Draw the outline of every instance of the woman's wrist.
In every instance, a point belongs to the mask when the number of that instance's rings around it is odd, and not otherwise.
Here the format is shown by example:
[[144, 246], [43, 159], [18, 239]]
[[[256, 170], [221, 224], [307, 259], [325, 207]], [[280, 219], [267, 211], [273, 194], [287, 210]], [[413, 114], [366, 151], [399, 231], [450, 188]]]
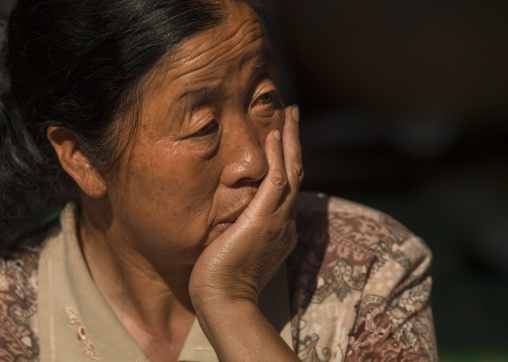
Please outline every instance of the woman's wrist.
[[243, 298], [228, 298], [224, 299], [214, 298], [209, 298], [206, 303], [199, 303], [195, 312], [203, 331], [214, 348], [221, 361], [298, 361], [297, 357], [262, 314], [254, 300]]

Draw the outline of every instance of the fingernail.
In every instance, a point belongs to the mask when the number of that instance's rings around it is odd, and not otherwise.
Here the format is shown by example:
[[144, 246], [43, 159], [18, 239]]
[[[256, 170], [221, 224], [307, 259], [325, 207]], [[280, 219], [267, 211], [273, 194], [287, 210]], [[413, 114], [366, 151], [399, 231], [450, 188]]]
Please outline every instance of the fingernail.
[[274, 132], [274, 136], [279, 142], [281, 139], [281, 134], [279, 130], [277, 128]]
[[299, 119], [300, 115], [299, 108], [297, 105], [293, 105], [291, 110], [292, 118], [293, 118], [295, 122], [299, 123]]

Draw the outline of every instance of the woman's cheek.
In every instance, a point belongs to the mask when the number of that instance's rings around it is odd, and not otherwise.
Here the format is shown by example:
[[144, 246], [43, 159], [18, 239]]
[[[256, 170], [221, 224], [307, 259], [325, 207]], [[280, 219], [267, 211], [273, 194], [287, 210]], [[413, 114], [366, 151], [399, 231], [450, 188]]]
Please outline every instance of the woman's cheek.
[[261, 144], [263, 145], [269, 132], [275, 129], [281, 130], [283, 125], [284, 115], [283, 110], [276, 110], [272, 116], [268, 117], [258, 117], [258, 121], [256, 123], [258, 126], [258, 131], [260, 135]]
[[220, 144], [221, 136], [221, 132], [201, 137], [190, 138], [185, 140], [185, 152], [190, 158], [189, 162], [193, 164], [199, 164], [204, 161], [208, 161], [212, 159], [218, 148]]
[[276, 128], [281, 129], [283, 125], [284, 121], [284, 108], [281, 109], [276, 111], [276, 113], [274, 123], [274, 128]]

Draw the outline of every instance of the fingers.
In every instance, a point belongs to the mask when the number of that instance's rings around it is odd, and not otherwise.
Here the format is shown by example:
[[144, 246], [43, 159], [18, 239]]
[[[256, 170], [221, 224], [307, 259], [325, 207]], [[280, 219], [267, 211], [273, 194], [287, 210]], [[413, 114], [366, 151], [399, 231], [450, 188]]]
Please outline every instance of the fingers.
[[268, 171], [259, 188], [256, 196], [251, 203], [250, 207], [254, 208], [259, 212], [266, 215], [270, 215], [280, 206], [281, 200], [288, 184], [288, 180], [285, 168], [283, 157], [282, 135], [280, 130], [276, 129], [269, 132], [265, 141], [265, 152], [268, 163]]
[[286, 211], [288, 211], [293, 207], [300, 184], [303, 178], [303, 168], [301, 160], [301, 148], [299, 140], [299, 111], [297, 106], [285, 108], [285, 117], [282, 132], [277, 129], [271, 131], [268, 135], [265, 141], [265, 152], [268, 162], [268, 171], [251, 205], [251, 207], [264, 214], [270, 214], [283, 205], [287, 205]]
[[290, 189], [290, 194], [295, 197], [304, 176], [304, 171], [302, 161], [302, 153], [299, 138], [299, 107], [295, 105], [290, 107], [286, 108], [285, 113], [286, 116], [282, 134], [285, 168], [287, 175]]

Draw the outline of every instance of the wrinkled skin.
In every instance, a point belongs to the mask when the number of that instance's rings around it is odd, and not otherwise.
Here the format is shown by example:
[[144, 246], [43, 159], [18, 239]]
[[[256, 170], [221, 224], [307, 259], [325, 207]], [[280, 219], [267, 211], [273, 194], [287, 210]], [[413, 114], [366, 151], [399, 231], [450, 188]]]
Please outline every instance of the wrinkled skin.
[[266, 45], [261, 28], [255, 17], [243, 6], [222, 26], [198, 35], [181, 45], [175, 52], [147, 77], [139, 126], [132, 146], [121, 169], [119, 181], [109, 186], [110, 207], [114, 216], [111, 228], [135, 249], [161, 268], [169, 263], [193, 265], [204, 248], [225, 231], [253, 199], [269, 167], [265, 149], [265, 140], [270, 131], [282, 128], [284, 111], [274, 83], [272, 65], [266, 61]]
[[[145, 257], [163, 273], [176, 265], [194, 265], [204, 249], [220, 236], [234, 240], [248, 248], [250, 258], [257, 248], [264, 255], [269, 251], [268, 245], [280, 240], [285, 243], [294, 239], [294, 221], [289, 217], [295, 198], [301, 170], [298, 142], [291, 127], [283, 130], [284, 110], [274, 83], [273, 69], [261, 27], [257, 19], [245, 5], [229, 9], [232, 13], [226, 22], [217, 28], [198, 35], [183, 44], [146, 79], [145, 86], [146, 90], [140, 118], [141, 122], [132, 146], [122, 168], [118, 182], [108, 186], [112, 219], [109, 234], [114, 238], [120, 238], [137, 252]], [[282, 145], [276, 140], [269, 141], [266, 136], [275, 129], [282, 130], [285, 149], [291, 157], [286, 160], [295, 176], [289, 181], [282, 155]], [[237, 245], [224, 242], [206, 253], [207, 258], [213, 252], [225, 252], [225, 246]], [[285, 246], [274, 265], [279, 265], [287, 251]], [[245, 264], [246, 260], [237, 260], [230, 268]], [[204, 263], [203, 259], [197, 264], [194, 275]], [[258, 237], [249, 243], [242, 238]], [[270, 275], [274, 272], [264, 270], [262, 274]], [[208, 264], [207, 269], [211, 280], [212, 273]], [[264, 259], [260, 264], [267, 265]]]
[[[142, 80], [142, 101], [135, 135], [119, 168], [118, 177], [113, 180], [102, 177], [81, 152], [74, 138], [62, 127], [49, 127], [48, 135], [64, 168], [80, 186], [83, 196], [79, 228], [84, 254], [97, 285], [121, 321], [151, 360], [169, 361], [176, 359], [195, 315], [222, 360], [244, 360], [248, 351], [265, 360], [283, 360], [280, 353], [291, 353], [256, 308], [258, 293], [274, 274], [296, 243], [295, 200], [303, 174], [298, 136], [298, 109], [283, 106], [274, 83], [273, 68], [261, 26], [255, 14], [245, 4], [233, 2], [228, 5], [229, 17], [217, 27], [201, 33], [183, 42]], [[253, 334], [264, 337], [260, 340], [235, 330], [246, 323], [250, 325]], [[258, 340], [267, 356], [259, 356], [260, 345], [253, 342]]]

